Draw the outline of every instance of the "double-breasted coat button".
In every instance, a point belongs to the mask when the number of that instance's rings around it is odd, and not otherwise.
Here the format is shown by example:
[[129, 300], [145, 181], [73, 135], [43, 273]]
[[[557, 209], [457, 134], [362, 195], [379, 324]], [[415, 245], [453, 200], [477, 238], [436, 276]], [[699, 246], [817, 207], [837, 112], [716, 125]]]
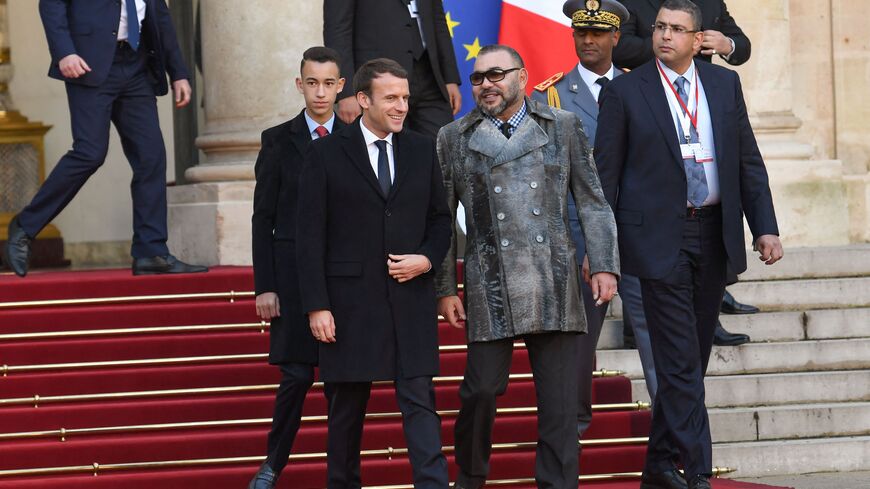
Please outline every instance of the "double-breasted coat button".
[[538, 183], [536, 181], [532, 181], [529, 185], [530, 185], [530, 188], [535, 189], [539, 188], [538, 187]]
[[503, 221], [505, 218], [506, 217], [504, 213], [500, 212], [496, 214], [498, 215], [496, 216], [499, 221]]
[[544, 237], [540, 235], [537, 235], [535, 239], [538, 243], [543, 243], [544, 239]]
[[538, 208], [534, 208], [532, 211], [533, 215], [538, 216], [542, 215], [541, 214], [541, 210]]
[[502, 187], [500, 186], [495, 186], [494, 188], [494, 192], [497, 194], [501, 193], [502, 191]]
[[503, 239], [501, 240], [501, 244], [504, 248], [505, 247], [509, 246], [510, 243], [508, 239]]

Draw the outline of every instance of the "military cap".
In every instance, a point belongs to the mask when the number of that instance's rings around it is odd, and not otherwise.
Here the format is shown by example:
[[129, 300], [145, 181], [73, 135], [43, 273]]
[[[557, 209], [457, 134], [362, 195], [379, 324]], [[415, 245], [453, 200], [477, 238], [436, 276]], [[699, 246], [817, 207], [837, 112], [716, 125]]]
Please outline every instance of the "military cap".
[[572, 20], [572, 26], [575, 28], [588, 29], [611, 30], [619, 29], [620, 25], [629, 18], [629, 12], [621, 3], [615, 0], [567, 0], [563, 6], [563, 13]]

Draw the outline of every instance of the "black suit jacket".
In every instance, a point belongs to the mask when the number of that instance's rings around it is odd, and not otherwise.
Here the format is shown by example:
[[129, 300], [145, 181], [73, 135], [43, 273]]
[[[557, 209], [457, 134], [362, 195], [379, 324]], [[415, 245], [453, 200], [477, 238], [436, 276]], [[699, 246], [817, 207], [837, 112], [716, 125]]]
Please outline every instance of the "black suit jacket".
[[[434, 142], [426, 136], [406, 130], [393, 135], [396, 176], [389, 196], [384, 198], [370, 163], [358, 120], [341, 132], [310, 144], [300, 182], [299, 214], [306, 216], [297, 225], [297, 262], [299, 267], [303, 308], [306, 312], [327, 309], [332, 312], [336, 325], [336, 344], [320, 344], [320, 374], [323, 381], [338, 382], [382, 380], [432, 375], [438, 373], [438, 337], [434, 274], [445, 257], [450, 241], [452, 227]], [[401, 284], [388, 276], [387, 254], [424, 254], [432, 262], [432, 271]]]
[[[613, 51], [613, 61], [619, 67], [633, 69], [652, 59], [654, 55], [652, 49], [652, 31], [651, 27], [664, 0], [622, 0], [623, 5], [629, 10], [630, 18], [620, 27], [621, 35], [620, 41]], [[702, 30], [714, 29], [735, 40], [735, 51], [726, 62], [734, 65], [744, 64], [751, 56], [751, 42], [730, 15], [723, 0], [692, 0], [702, 11]], [[695, 58], [710, 62], [712, 57], [700, 55]]]
[[[595, 147], [595, 157], [605, 196], [614, 209], [618, 230], [622, 268], [626, 273], [649, 279], [661, 278], [674, 267], [680, 248], [686, 211], [687, 184], [676, 131], [659, 73], [653, 60], [625, 75], [614, 79], [602, 93]], [[723, 226], [723, 239], [729, 263], [736, 274], [746, 270], [746, 256], [742, 219], [745, 214], [754, 239], [766, 234], [778, 234], [778, 230], [766, 170], [749, 122], [739, 77], [734, 71], [708, 63], [696, 62], [695, 66], [706, 94], [712, 120], [720, 189]]]
[[[270, 330], [270, 349], [269, 362], [274, 363], [296, 362], [313, 364], [317, 362], [317, 345], [310, 332], [307, 317], [301, 308], [295, 246], [297, 218], [298, 182], [302, 167], [304, 154], [312, 139], [302, 110], [294, 119], [263, 131], [261, 149], [255, 165], [256, 185], [254, 194], [252, 224], [252, 252], [256, 295], [272, 291], [278, 294], [281, 308], [281, 316], [272, 320]], [[336, 116], [333, 131], [338, 131], [345, 126]]]
[[[339, 94], [339, 99], [354, 95], [352, 79], [355, 72], [363, 63], [375, 58], [384, 57], [398, 61], [411, 75], [414, 61], [411, 49], [414, 30], [419, 30], [415, 19], [411, 19], [406, 0], [324, 0], [324, 43], [341, 54], [341, 76], [346, 79], [345, 89]], [[422, 21], [422, 31], [433, 73], [445, 99], [449, 101], [445, 83], [460, 83], [459, 74], [441, 0], [417, 0], [418, 14]]]
[[[65, 81], [90, 86], [100, 86], [108, 75], [117, 45], [117, 34], [123, 2], [116, 0], [39, 0], [39, 10], [52, 58], [48, 76]], [[156, 95], [163, 95], [168, 92], [167, 73], [172, 81], [190, 78], [179, 47], [176, 35], [165, 0], [146, 0], [146, 14], [142, 24], [140, 51], [145, 50], [149, 75]], [[71, 54], [79, 54], [93, 71], [74, 79], [64, 78], [59, 69], [59, 60]]]

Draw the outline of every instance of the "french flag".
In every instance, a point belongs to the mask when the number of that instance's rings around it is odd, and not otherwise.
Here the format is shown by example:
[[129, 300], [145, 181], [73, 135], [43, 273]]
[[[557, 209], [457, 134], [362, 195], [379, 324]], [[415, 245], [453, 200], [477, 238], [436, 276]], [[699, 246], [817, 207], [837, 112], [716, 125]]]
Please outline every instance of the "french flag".
[[562, 12], [563, 0], [444, 0], [443, 4], [447, 23], [452, 39], [462, 82], [463, 107], [458, 117], [475, 107], [468, 79], [478, 52], [482, 46], [497, 43], [509, 45], [517, 50], [524, 59], [529, 74], [528, 93], [538, 83], [558, 72], [571, 69], [577, 62], [569, 19]]

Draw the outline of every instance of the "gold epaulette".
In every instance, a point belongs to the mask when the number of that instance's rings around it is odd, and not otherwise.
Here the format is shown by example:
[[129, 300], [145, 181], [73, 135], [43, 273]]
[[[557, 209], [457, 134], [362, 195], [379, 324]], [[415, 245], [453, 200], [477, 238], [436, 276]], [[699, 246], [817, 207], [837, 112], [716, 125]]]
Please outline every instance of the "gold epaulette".
[[555, 74], [546, 80], [536, 85], [533, 89], [543, 92], [549, 88], [560, 80], [564, 77], [564, 72], [560, 72]]

